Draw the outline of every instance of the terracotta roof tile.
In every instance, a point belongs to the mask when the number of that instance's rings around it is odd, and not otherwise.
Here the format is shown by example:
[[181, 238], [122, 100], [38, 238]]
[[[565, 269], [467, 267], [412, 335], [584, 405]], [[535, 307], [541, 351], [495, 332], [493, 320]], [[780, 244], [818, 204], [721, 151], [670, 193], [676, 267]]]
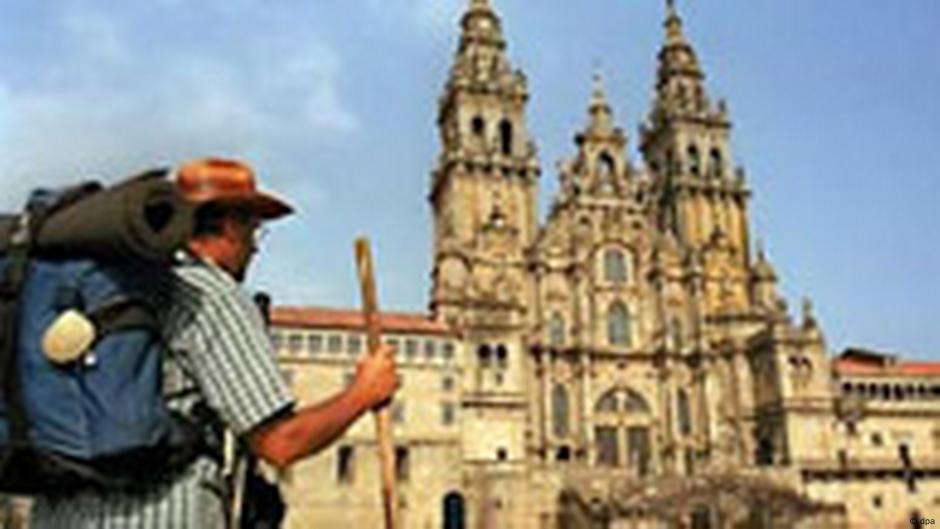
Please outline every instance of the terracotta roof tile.
[[[346, 309], [307, 307], [296, 307], [283, 306], [271, 308], [271, 321], [273, 326], [290, 327], [344, 329], [364, 329], [365, 325], [361, 311]], [[445, 323], [433, 320], [426, 314], [417, 313], [383, 312], [379, 315], [383, 332], [443, 335], [453, 335], [454, 333]]]
[[905, 362], [901, 361], [887, 365], [847, 358], [836, 358], [833, 363], [836, 372], [842, 375], [849, 375], [864, 376], [868, 375], [881, 376], [940, 376], [940, 362]]

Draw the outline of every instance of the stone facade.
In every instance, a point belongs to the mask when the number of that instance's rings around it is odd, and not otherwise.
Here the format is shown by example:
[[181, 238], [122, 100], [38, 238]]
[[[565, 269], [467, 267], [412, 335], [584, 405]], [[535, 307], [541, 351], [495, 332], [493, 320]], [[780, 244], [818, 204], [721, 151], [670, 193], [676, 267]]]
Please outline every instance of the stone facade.
[[[524, 74], [510, 63], [501, 20], [487, 0], [471, 0], [461, 20], [458, 49], [439, 104], [440, 155], [430, 183], [434, 247], [430, 315], [387, 315], [386, 338], [397, 342], [404, 382], [395, 410], [404, 528], [730, 527], [910, 527], [909, 517], [940, 518], [940, 365], [906, 363], [886, 355], [854, 350], [832, 359], [809, 300], [795, 319], [777, 290], [777, 275], [765, 254], [753, 245], [748, 212], [750, 194], [744, 170], [734, 165], [729, 107], [708, 94], [703, 70], [674, 5], [669, 2], [652, 107], [639, 129], [640, 163], [627, 156], [628, 135], [618, 125], [597, 75], [583, 128], [575, 134], [573, 155], [558, 166], [559, 190], [543, 223], [536, 208], [541, 171], [525, 119], [529, 88]], [[381, 518], [372, 424], [362, 420], [331, 450], [280, 477], [291, 506], [288, 528], [379, 527]], [[316, 400], [339, 388], [362, 347], [361, 320], [340, 310], [281, 308], [273, 318], [282, 361], [302, 401]]]

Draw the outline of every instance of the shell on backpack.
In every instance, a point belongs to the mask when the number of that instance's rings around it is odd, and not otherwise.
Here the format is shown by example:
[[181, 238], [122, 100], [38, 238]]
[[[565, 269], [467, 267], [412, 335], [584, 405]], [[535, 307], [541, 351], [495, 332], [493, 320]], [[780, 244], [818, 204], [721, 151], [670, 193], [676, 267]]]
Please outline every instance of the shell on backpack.
[[73, 309], [69, 309], [58, 316], [46, 330], [42, 338], [42, 349], [47, 359], [56, 364], [65, 364], [73, 362], [81, 358], [89, 349], [96, 339], [96, 332], [94, 324], [82, 313]]

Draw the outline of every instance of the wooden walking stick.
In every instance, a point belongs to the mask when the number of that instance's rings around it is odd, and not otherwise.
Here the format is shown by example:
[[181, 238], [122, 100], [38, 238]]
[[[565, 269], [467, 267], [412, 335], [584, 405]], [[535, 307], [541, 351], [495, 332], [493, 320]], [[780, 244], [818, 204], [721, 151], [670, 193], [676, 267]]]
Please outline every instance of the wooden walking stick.
[[[389, 410], [387, 405], [375, 411], [376, 434], [381, 476], [382, 496], [385, 519], [385, 529], [395, 529], [397, 525], [397, 500], [395, 488], [394, 451]], [[355, 240], [355, 253], [362, 300], [363, 313], [367, 331], [367, 341], [369, 354], [373, 354], [380, 347], [380, 325], [376, 290], [371, 253], [368, 238], [360, 237]]]

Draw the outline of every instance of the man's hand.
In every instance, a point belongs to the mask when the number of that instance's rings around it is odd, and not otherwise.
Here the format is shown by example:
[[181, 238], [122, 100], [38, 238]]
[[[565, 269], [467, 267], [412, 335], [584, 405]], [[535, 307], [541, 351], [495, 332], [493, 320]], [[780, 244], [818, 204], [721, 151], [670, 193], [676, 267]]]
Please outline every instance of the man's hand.
[[388, 402], [398, 386], [398, 380], [394, 355], [395, 351], [391, 346], [384, 344], [379, 346], [378, 350], [374, 351], [360, 359], [357, 365], [357, 371], [352, 386], [352, 391], [356, 393], [368, 409], [374, 409]]
[[250, 434], [250, 443], [255, 454], [281, 470], [298, 459], [322, 450], [335, 440], [361, 415], [389, 401], [397, 387], [397, 376], [393, 348], [383, 344], [375, 353], [364, 356], [358, 363], [356, 376], [352, 384], [344, 390], [322, 402], [304, 407], [287, 416], [262, 426]]

